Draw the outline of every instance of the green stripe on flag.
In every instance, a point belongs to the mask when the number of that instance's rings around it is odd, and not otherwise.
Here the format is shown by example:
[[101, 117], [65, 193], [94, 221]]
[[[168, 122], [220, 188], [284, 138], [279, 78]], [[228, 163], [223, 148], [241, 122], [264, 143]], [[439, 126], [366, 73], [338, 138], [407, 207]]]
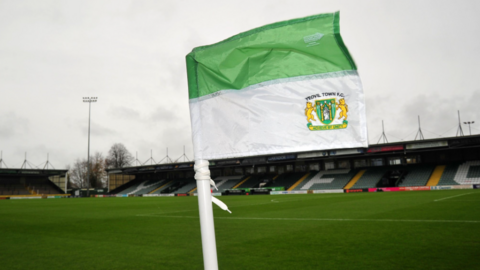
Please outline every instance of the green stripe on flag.
[[355, 64], [343, 42], [339, 32], [339, 12], [328, 14], [323, 14], [271, 24], [242, 33], [215, 44], [195, 48], [186, 58], [189, 90], [189, 98], [193, 99], [214, 93], [223, 90], [239, 90], [259, 83], [286, 78], [342, 71], [356, 70]]

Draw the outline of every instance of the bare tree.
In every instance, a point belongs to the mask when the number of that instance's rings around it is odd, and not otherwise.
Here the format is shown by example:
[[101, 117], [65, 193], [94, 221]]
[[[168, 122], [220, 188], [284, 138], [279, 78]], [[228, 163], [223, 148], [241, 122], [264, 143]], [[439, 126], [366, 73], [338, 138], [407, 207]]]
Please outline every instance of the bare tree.
[[87, 175], [87, 160], [85, 159], [76, 159], [72, 167], [69, 168], [69, 177], [72, 184], [78, 187], [85, 188], [87, 188], [87, 181], [86, 183]]
[[108, 169], [109, 168], [122, 168], [128, 166], [132, 163], [133, 159], [133, 157], [131, 154], [122, 143], [115, 143], [110, 149], [106, 160]]
[[[105, 187], [106, 183], [107, 175], [105, 170], [106, 168], [106, 161], [101, 153], [97, 152], [92, 156], [90, 158], [90, 187], [95, 188]], [[74, 163], [72, 167], [69, 167], [69, 177], [72, 184], [79, 187], [84, 188], [88, 188], [87, 180], [88, 170], [87, 159], [77, 159]]]
[[90, 157], [91, 163], [91, 172], [90, 179], [91, 187], [95, 187], [100, 188], [106, 187], [107, 179], [107, 174], [105, 170], [106, 168], [106, 160], [100, 152], [96, 152], [93, 157]]

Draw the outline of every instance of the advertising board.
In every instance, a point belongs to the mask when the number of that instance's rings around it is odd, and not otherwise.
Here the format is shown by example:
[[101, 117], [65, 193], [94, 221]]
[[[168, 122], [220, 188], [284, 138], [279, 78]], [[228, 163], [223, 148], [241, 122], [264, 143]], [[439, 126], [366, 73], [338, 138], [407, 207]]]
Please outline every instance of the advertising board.
[[296, 155], [294, 154], [290, 154], [288, 155], [272, 156], [267, 158], [267, 161], [279, 161], [288, 160], [292, 160], [296, 159]]
[[257, 157], [255, 158], [247, 158], [242, 160], [242, 164], [255, 164], [264, 163], [266, 162], [266, 158], [264, 157]]
[[176, 195], [174, 194], [144, 194], [143, 197], [173, 197]]
[[272, 191], [271, 190], [270, 195], [276, 195], [293, 194], [306, 194], [309, 192], [305, 190], [306, 191]]
[[421, 191], [430, 190], [430, 186], [416, 186], [412, 187], [399, 187], [400, 191]]
[[368, 189], [347, 189], [346, 188], [345, 193], [357, 193], [364, 192], [368, 192]]
[[386, 192], [393, 192], [400, 191], [400, 188], [398, 187], [387, 187], [383, 188], [377, 188], [380, 190]]
[[313, 190], [314, 195], [315, 194], [324, 193], [344, 193], [344, 190], [342, 189], [336, 189], [332, 190]]
[[433, 190], [448, 190], [452, 189], [451, 186], [431, 186], [430, 189]]
[[449, 146], [452, 147], [462, 147], [472, 145], [476, 145], [480, 143], [480, 138], [476, 137], [478, 138], [467, 138], [450, 140], [449, 142]]
[[300, 159], [310, 158], [319, 157], [324, 157], [328, 155], [328, 152], [326, 151], [320, 151], [320, 152], [302, 153], [297, 155], [297, 158]]
[[472, 189], [474, 188], [473, 185], [453, 185], [451, 186], [433, 186], [432, 185], [431, 190], [440, 190], [461, 189]]
[[406, 145], [406, 149], [409, 150], [418, 149], [431, 148], [442, 147], [446, 147], [448, 146], [448, 142], [446, 141], [438, 141], [436, 142], [425, 142], [409, 144]]
[[216, 161], [216, 165], [231, 165], [240, 164], [240, 160], [236, 159], [232, 160], [226, 160]]
[[155, 170], [155, 167], [142, 167], [144, 168], [140, 168], [137, 170], [142, 171], [151, 171]]
[[359, 154], [364, 153], [364, 149], [342, 149], [340, 150], [333, 150], [329, 152], [330, 156], [334, 156], [345, 155]]
[[473, 185], [455, 185], [450, 189], [473, 189]]
[[403, 145], [394, 145], [396, 146], [391, 146], [375, 147], [369, 148], [367, 151], [367, 153], [386, 152], [391, 151], [397, 151], [402, 150], [404, 149]]

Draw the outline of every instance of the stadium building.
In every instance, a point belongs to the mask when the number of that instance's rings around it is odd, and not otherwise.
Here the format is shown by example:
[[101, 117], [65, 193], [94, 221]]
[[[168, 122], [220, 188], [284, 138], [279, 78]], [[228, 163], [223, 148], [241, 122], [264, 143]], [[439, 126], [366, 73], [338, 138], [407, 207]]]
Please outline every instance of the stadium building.
[[[257, 194], [308, 193], [341, 192], [390, 191], [470, 188], [477, 188], [480, 183], [480, 136], [464, 136], [458, 137], [389, 143], [371, 145], [367, 148], [343, 149], [294, 153], [279, 155], [216, 160], [210, 160], [211, 177], [215, 181], [218, 191], [214, 190], [218, 195]], [[194, 178], [193, 162], [157, 164], [107, 170], [109, 193], [119, 196], [177, 196], [196, 195], [196, 182]]]
[[[367, 148], [343, 149], [284, 154], [280, 155], [214, 160], [210, 161], [211, 176], [219, 190], [212, 191], [218, 195], [305, 193], [381, 191], [422, 190], [460, 188], [480, 188], [480, 135], [377, 144], [371, 145]], [[179, 196], [196, 195], [196, 184], [192, 162], [155, 164], [112, 169], [108, 169], [108, 193], [118, 196]], [[0, 197], [62, 196], [71, 195], [66, 188], [68, 179], [67, 170], [39, 169], [24, 169], [0, 168]]]
[[0, 168], [0, 199], [12, 197], [12, 198], [49, 196], [65, 196], [67, 183], [67, 170], [43, 169], [29, 169], [23, 168], [19, 169], [5, 168]]

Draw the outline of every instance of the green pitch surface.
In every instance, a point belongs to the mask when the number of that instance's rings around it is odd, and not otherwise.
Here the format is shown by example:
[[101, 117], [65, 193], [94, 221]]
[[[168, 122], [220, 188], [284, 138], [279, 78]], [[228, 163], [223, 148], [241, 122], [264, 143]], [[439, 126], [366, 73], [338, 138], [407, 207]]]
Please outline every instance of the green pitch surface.
[[[232, 209], [233, 215], [223, 211], [214, 206], [214, 210], [219, 264], [220, 269], [443, 269], [480, 269], [480, 190], [454, 190], [443, 191], [341, 194], [325, 194], [258, 196], [226, 196], [220, 198]], [[23, 200], [0, 200], [0, 269], [203, 269], [202, 253], [197, 201], [197, 197], [158, 197], [154, 198], [102, 198]]]

